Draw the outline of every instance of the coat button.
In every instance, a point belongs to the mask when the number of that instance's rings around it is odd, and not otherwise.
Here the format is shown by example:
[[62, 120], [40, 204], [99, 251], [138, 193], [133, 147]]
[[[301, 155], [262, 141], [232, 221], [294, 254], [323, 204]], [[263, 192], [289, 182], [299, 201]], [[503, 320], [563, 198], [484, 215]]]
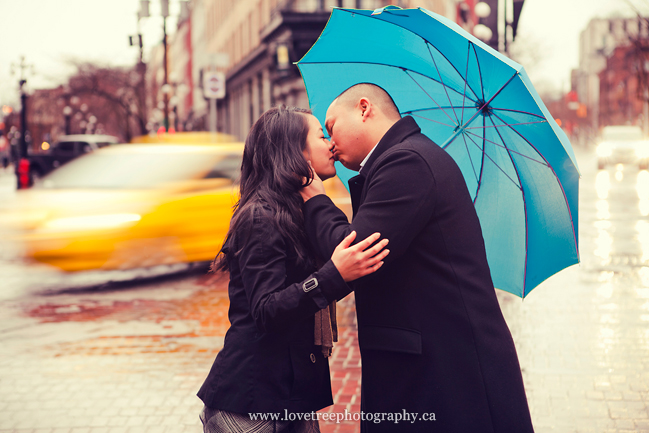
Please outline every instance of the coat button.
[[317, 362], [316, 361], [316, 358], [314, 354], [312, 353], [310, 354], [310, 358], [312, 362], [313, 363]]

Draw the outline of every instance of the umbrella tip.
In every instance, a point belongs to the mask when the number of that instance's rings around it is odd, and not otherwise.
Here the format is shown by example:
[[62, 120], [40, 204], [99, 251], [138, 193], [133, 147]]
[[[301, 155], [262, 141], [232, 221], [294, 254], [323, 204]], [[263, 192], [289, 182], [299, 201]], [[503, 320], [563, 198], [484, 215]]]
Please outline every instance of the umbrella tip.
[[484, 116], [488, 116], [492, 114], [492, 110], [493, 111], [491, 107], [486, 101], [482, 99], [478, 99], [475, 104], [475, 106], [480, 112], [480, 114]]

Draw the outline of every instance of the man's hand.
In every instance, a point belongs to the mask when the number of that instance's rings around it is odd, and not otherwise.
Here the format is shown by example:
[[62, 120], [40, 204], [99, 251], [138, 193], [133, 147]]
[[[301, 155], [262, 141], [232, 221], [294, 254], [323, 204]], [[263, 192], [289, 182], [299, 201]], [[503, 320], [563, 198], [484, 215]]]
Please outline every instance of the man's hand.
[[[325, 191], [323, 183], [313, 168], [311, 167], [312, 173], [314, 178], [310, 185], [304, 187], [299, 191], [304, 201], [305, 202], [316, 195], [325, 194]], [[309, 160], [310, 167], [312, 165]]]
[[[389, 254], [389, 250], [385, 248], [388, 244], [388, 240], [384, 239], [378, 242], [381, 234], [375, 233], [369, 236], [355, 245], [351, 246], [356, 236], [356, 232], [352, 231], [348, 236], [344, 238], [336, 248], [331, 258], [332, 262], [346, 283], [375, 272], [384, 264], [383, 259]], [[376, 242], [375, 246], [369, 247]]]

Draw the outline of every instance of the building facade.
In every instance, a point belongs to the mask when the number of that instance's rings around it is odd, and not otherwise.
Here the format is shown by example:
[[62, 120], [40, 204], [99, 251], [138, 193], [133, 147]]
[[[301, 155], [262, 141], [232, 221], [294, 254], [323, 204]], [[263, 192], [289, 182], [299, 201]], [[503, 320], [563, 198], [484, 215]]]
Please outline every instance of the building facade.
[[209, 68], [215, 68], [224, 72], [226, 77], [226, 96], [217, 103], [217, 129], [243, 140], [251, 126], [262, 112], [278, 104], [308, 107], [308, 99], [299, 71], [294, 64], [304, 55], [317, 39], [324, 28], [334, 7], [374, 9], [394, 3], [402, 7], [423, 7], [446, 16], [456, 21], [459, 1], [455, 0], [384, 1], [380, 0], [241, 0], [234, 2], [230, 0], [191, 0], [192, 28], [192, 114], [195, 119], [205, 119], [209, 110], [208, 105], [202, 95], [201, 82], [202, 73]]
[[649, 37], [646, 21], [637, 17], [631, 18], [620, 18], [592, 19], [580, 34], [579, 55], [579, 67], [573, 74], [573, 84], [580, 101], [585, 104], [588, 110], [592, 130], [597, 131], [600, 126], [600, 74], [607, 66], [607, 60], [614, 52], [617, 47], [630, 45], [635, 40]]
[[624, 125], [631, 124], [643, 126], [644, 106], [643, 96], [638, 73], [639, 59], [643, 64], [645, 59], [638, 58], [636, 48], [631, 45], [624, 45], [615, 48], [611, 54], [606, 60], [606, 66], [599, 74], [599, 123], [600, 127], [611, 125]]

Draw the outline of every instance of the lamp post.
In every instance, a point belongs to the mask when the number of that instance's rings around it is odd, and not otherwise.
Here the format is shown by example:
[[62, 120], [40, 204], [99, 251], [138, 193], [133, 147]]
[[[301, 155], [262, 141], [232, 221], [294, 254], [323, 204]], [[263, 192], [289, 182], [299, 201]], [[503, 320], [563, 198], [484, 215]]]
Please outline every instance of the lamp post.
[[516, 39], [518, 25], [523, 6], [525, 0], [480, 0], [474, 7], [474, 12], [480, 22], [474, 26], [473, 32], [475, 36], [482, 40], [493, 48], [506, 54], [508, 53], [509, 45]]
[[72, 109], [70, 106], [66, 105], [63, 110], [63, 114], [65, 119], [65, 132], [66, 136], [71, 134], [71, 119]]
[[[166, 23], [169, 16], [169, 0], [160, 0], [161, 8], [161, 15], [163, 19], [163, 37], [162, 41], [163, 45], [163, 70], [164, 72], [162, 89], [169, 85], [168, 60], [168, 45]], [[163, 103], [164, 125], [165, 131], [169, 131], [169, 91], [163, 91]], [[141, 0], [141, 8], [137, 18], [149, 17], [149, 0]], [[186, 6], [187, 2], [180, 0], [181, 8]]]
[[[169, 0], [161, 0], [161, 12], [163, 19], [163, 62], [164, 76], [163, 87], [169, 86], [168, 81], [168, 50], [166, 26], [166, 20], [169, 15]], [[168, 92], [163, 92], [164, 112], [164, 125], [167, 132], [169, 131], [169, 97]]]
[[18, 149], [15, 167], [16, 168], [17, 186], [18, 189], [28, 188], [31, 184], [30, 165], [28, 157], [27, 139], [28, 135], [27, 124], [27, 94], [23, 86], [27, 83], [25, 75], [25, 70], [30, 67], [33, 75], [33, 65], [26, 65], [24, 56], [21, 56], [21, 62], [17, 65], [11, 64], [11, 71], [13, 76], [16, 67], [20, 70], [19, 87], [21, 102], [21, 122], [20, 143]]
[[19, 158], [23, 157], [27, 157], [27, 114], [27, 94], [24, 88], [24, 86], [27, 82], [25, 75], [26, 69], [31, 68], [32, 73], [33, 75], [33, 65], [27, 65], [25, 62], [25, 57], [21, 56], [20, 63], [17, 65], [11, 64], [11, 72], [14, 76], [16, 67], [20, 70], [19, 75], [19, 89], [21, 101], [21, 128], [20, 135]]

